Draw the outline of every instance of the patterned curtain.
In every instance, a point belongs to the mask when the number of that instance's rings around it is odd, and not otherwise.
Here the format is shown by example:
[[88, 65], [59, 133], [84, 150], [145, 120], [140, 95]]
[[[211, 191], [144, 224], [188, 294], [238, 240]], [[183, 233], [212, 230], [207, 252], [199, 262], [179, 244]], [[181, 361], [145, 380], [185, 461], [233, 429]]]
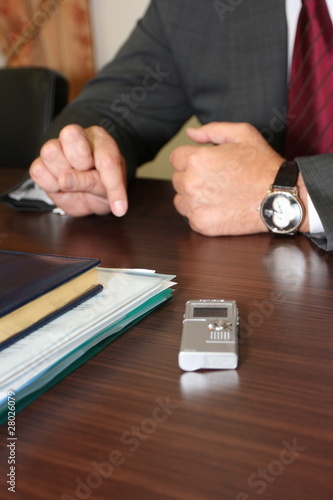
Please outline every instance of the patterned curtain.
[[91, 27], [89, 13], [89, 0], [0, 0], [0, 66], [12, 67], [17, 66], [42, 66], [61, 71], [70, 81], [70, 99], [76, 96], [86, 81], [93, 76], [94, 70]]

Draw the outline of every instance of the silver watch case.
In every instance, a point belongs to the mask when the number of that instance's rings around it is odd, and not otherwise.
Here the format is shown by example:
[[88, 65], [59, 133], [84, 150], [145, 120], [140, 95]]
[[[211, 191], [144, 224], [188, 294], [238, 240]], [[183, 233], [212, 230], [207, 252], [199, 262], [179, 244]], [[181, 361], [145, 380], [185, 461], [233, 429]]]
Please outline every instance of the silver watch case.
[[274, 233], [281, 234], [287, 234], [292, 235], [297, 231], [303, 219], [303, 208], [298, 196], [298, 191], [297, 187], [289, 188], [275, 188], [271, 186], [267, 193], [267, 195], [260, 206], [260, 215], [267, 228]]

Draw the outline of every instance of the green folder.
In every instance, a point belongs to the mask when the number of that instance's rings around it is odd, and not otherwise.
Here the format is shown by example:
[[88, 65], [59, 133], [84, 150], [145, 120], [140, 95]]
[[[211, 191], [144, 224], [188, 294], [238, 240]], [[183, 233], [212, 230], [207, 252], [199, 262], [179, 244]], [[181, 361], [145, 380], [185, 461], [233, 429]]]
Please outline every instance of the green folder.
[[0, 352], [0, 425], [7, 420], [7, 393], [12, 390], [15, 394], [16, 413], [19, 411], [102, 349], [172, 296], [173, 275], [161, 275], [147, 271], [120, 270], [100, 268], [98, 271], [103, 292], [68, 312], [61, 317]]

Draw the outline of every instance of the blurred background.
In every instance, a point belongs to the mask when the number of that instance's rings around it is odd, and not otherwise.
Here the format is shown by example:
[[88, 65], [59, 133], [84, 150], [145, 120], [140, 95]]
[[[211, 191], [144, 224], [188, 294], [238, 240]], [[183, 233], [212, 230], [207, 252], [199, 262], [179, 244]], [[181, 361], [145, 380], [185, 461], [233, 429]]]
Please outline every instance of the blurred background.
[[[70, 101], [78, 94], [85, 83], [107, 62], [114, 56], [148, 6], [149, 0], [68, 0], [0, 0], [0, 67], [44, 66], [63, 72], [70, 82]], [[150, 162], [139, 168], [138, 176], [166, 179], [171, 177], [172, 169], [168, 161], [169, 155], [173, 148], [180, 144], [191, 144], [185, 133], [186, 124], [177, 136], [165, 146], [153, 162]], [[192, 118], [189, 123], [194, 126], [197, 122]]]

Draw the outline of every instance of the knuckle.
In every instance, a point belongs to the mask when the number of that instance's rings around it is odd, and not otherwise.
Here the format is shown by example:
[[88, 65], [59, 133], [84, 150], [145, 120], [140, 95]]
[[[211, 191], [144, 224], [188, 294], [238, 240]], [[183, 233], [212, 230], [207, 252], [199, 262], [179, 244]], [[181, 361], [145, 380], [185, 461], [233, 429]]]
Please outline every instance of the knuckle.
[[59, 135], [60, 140], [65, 139], [70, 139], [73, 135], [76, 136], [77, 136], [78, 133], [82, 133], [83, 130], [81, 126], [77, 124], [70, 124], [63, 127], [60, 132]]
[[82, 189], [89, 192], [93, 192], [96, 188], [98, 185], [98, 181], [95, 170], [90, 171], [84, 172], [82, 176], [79, 176], [79, 185], [80, 183]]
[[215, 226], [211, 221], [210, 219], [207, 219], [207, 216], [203, 214], [196, 214], [195, 218], [190, 222], [192, 229], [201, 234], [205, 236], [210, 237], [217, 236], [217, 231]]
[[187, 167], [201, 174], [203, 167], [209, 165], [212, 158], [212, 153], [216, 152], [212, 150], [212, 146], [200, 146], [193, 152], [189, 155]]
[[97, 137], [103, 138], [109, 136], [109, 135], [103, 127], [96, 125], [92, 125], [87, 129], [88, 133], [90, 133]]
[[113, 172], [118, 172], [122, 173], [124, 169], [124, 164], [121, 157], [116, 152], [109, 149], [105, 149], [99, 152], [98, 161], [98, 166], [99, 170], [107, 172], [112, 169]]
[[49, 161], [54, 159], [57, 157], [61, 150], [61, 148], [58, 140], [54, 139], [52, 139], [48, 141], [41, 147], [40, 154], [41, 158]]
[[201, 187], [200, 183], [194, 178], [192, 178], [187, 181], [187, 182], [184, 183], [184, 192], [187, 197], [192, 198], [198, 195], [196, 194], [199, 192], [200, 192]]
[[34, 160], [29, 169], [29, 173], [31, 177], [33, 180], [37, 180], [40, 177], [43, 170], [44, 166], [40, 158], [36, 158], [38, 159]]
[[194, 152], [188, 155], [187, 168], [196, 170], [200, 165], [200, 151], [198, 150]]
[[253, 132], [254, 128], [250, 123], [245, 122], [241, 122], [239, 125], [239, 126], [241, 130], [244, 134], [245, 135], [247, 135]]

